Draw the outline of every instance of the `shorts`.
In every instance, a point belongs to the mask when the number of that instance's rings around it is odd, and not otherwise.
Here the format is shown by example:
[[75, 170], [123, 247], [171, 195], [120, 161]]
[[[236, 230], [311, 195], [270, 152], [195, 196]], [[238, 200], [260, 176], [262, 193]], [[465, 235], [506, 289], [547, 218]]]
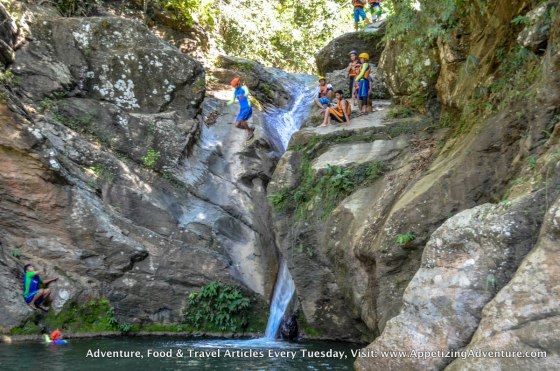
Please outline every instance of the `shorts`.
[[381, 13], [381, 8], [379, 4], [380, 3], [376, 3], [372, 5], [371, 5], [369, 9], [372, 16], [380, 16], [382, 12]]
[[322, 97], [324, 98], [319, 98], [319, 100], [320, 104], [328, 106], [329, 104], [329, 102], [328, 97]]
[[340, 115], [340, 113], [334, 109], [333, 108], [329, 108], [329, 114], [331, 118], [341, 123], [347, 122], [346, 121], [346, 119], [344, 115]]
[[[30, 303], [33, 299], [34, 297], [38, 292], [39, 291], [34, 291], [36, 292], [31, 293], [27, 296], [24, 296], [24, 299], [26, 303]], [[43, 300], [39, 299], [34, 303], [38, 305], [38, 304]]]
[[252, 116], [252, 107], [247, 107], [242, 109], [241, 109], [236, 119], [236, 122], [241, 121], [239, 120], [248, 121]]
[[349, 95], [352, 96], [353, 89], [354, 85], [355, 79], [356, 76], [349, 76]]
[[365, 97], [367, 100], [367, 98], [369, 94], [369, 81], [366, 79], [362, 79], [359, 81], [358, 96], [361, 98]]
[[363, 8], [354, 8], [354, 19], [356, 23], [360, 22], [360, 18], [361, 16], [362, 20], [367, 19], [366, 14]]

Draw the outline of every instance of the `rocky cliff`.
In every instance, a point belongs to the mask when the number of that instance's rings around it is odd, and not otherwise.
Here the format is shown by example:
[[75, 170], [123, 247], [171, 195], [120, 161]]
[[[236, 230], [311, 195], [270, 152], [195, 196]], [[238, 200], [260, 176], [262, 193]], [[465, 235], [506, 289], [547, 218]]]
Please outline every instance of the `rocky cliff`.
[[[553, 263], [536, 266], [550, 251], [559, 190], [558, 103], [558, 23], [557, 2], [512, 4], [498, 0], [476, 7], [471, 3], [421, 2], [420, 9], [405, 7], [387, 21], [385, 48], [379, 60], [379, 69], [396, 106], [388, 109], [382, 101], [373, 103], [383, 110], [353, 120], [349, 128], [309, 128], [297, 133], [275, 171], [267, 193], [276, 207], [275, 230], [278, 247], [288, 261], [309, 333], [335, 338], [372, 339], [370, 354], [394, 350], [504, 349], [525, 351], [547, 350], [548, 358], [531, 359], [533, 367], [552, 369], [559, 356], [554, 322], [559, 310]], [[365, 356], [357, 360], [356, 369], [444, 369], [466, 369], [493, 368], [524, 369], [525, 363], [509, 359], [459, 359], [430, 357], [426, 360], [407, 358], [369, 358]], [[526, 288], [539, 287], [533, 298]], [[331, 63], [327, 60], [317, 63], [324, 69]], [[543, 306], [532, 304], [547, 296]]]
[[[182, 310], [190, 293], [213, 280], [242, 287], [260, 309], [269, 300], [277, 269], [277, 254], [265, 222], [269, 214], [265, 200], [265, 188], [275, 166], [270, 147], [258, 125], [255, 140], [245, 143], [245, 133], [229, 125], [235, 116], [235, 106], [223, 109], [231, 93], [229, 87], [215, 83], [213, 90], [205, 93], [205, 72], [201, 64], [155, 36], [141, 22], [115, 17], [62, 18], [51, 8], [18, 8], [13, 5], [12, 16], [2, 7], [3, 25], [13, 25], [14, 29], [2, 33], [5, 59], [0, 150], [3, 164], [0, 173], [0, 277], [1, 328], [10, 329], [28, 318], [33, 311], [21, 299], [22, 266], [30, 261], [46, 276], [59, 275], [54, 292], [53, 306], [57, 312], [70, 302], [85, 303], [92, 299], [107, 298], [119, 319], [130, 324], [173, 324], [182, 322]], [[286, 92], [267, 91], [271, 103], [287, 100]], [[262, 123], [262, 116], [256, 111], [255, 124]], [[260, 317], [266, 317], [266, 309], [261, 309]], [[24, 38], [16, 47], [17, 37]]]

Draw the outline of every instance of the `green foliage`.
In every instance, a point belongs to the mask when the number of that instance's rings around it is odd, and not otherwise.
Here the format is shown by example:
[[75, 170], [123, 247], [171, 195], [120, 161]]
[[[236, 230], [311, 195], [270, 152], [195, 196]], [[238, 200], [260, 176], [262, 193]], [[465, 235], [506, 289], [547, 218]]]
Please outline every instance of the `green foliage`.
[[147, 168], [153, 168], [155, 165], [160, 156], [160, 152], [158, 151], [153, 150], [152, 148], [148, 148], [145, 155], [142, 158], [143, 165]]
[[17, 259], [19, 259], [21, 255], [21, 253], [19, 249], [17, 248], [13, 249], [12, 248], [11, 255], [11, 256]]
[[248, 323], [247, 313], [251, 303], [251, 299], [243, 295], [238, 288], [229, 285], [214, 281], [201, 288], [199, 291], [195, 291], [190, 294], [188, 298], [187, 305], [184, 312], [186, 323], [196, 329], [215, 329], [221, 331], [237, 332], [247, 327]]
[[54, 0], [54, 4], [61, 14], [66, 17], [87, 16], [91, 11], [96, 4], [102, 4], [102, 0]]
[[400, 105], [396, 105], [391, 107], [386, 115], [390, 118], [403, 118], [410, 117], [414, 115], [414, 111], [408, 107]]
[[13, 70], [8, 69], [0, 71], [0, 83], [1, 85], [14, 86], [18, 85], [21, 83], [21, 79], [19, 76], [15, 76], [12, 71]]
[[74, 333], [85, 332], [116, 331], [119, 327], [119, 323], [114, 314], [114, 309], [110, 306], [105, 298], [100, 300], [92, 300], [81, 306], [76, 301], [71, 301], [65, 304], [59, 314], [55, 314], [52, 310], [44, 317], [32, 318], [11, 331], [12, 334], [20, 334], [41, 333], [41, 328], [37, 325], [38, 321], [48, 329], [53, 329], [57, 328], [64, 332], [66, 331]]
[[519, 25], [528, 24], [530, 20], [529, 17], [525, 16], [518, 16], [514, 18], [513, 18], [511, 22], [512, 23], [516, 25]]
[[87, 168], [88, 171], [94, 174], [97, 179], [110, 183], [114, 181], [115, 175], [112, 171], [106, 168], [103, 164], [100, 164]]
[[324, 173], [317, 176], [314, 171], [309, 160], [305, 160], [301, 169], [301, 178], [299, 186], [294, 189], [285, 189], [278, 194], [269, 196], [269, 198], [278, 212], [288, 208], [293, 209], [297, 222], [306, 219], [311, 211], [317, 207], [316, 215], [323, 219], [329, 216], [340, 201], [358, 188], [374, 181], [382, 174], [384, 167], [382, 163], [375, 161], [371, 163], [348, 168], [344, 168], [337, 166], [328, 165]]
[[525, 180], [521, 177], [517, 178], [516, 178], [511, 181], [511, 184], [515, 186], [516, 185], [521, 185], [524, 181]]
[[397, 234], [395, 240], [397, 244], [401, 246], [405, 246], [415, 239], [416, 237], [412, 232], [408, 232], [404, 234]]
[[536, 168], [537, 164], [537, 160], [536, 156], [532, 155], [530, 155], [527, 159], [527, 165], [530, 170], [534, 170]]

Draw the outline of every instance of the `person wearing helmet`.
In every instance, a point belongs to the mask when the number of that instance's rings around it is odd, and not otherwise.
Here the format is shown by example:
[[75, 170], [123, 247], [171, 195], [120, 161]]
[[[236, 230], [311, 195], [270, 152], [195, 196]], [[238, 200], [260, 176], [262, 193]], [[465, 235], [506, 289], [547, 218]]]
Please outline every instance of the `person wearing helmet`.
[[351, 97], [351, 103], [353, 107], [355, 104], [355, 78], [361, 70], [361, 63], [358, 57], [358, 51], [353, 50], [349, 53], [351, 61], [346, 69], [348, 73], [349, 81], [349, 93]]
[[325, 77], [319, 76], [318, 81], [319, 79], [319, 92], [317, 97], [314, 101], [317, 106], [323, 110], [329, 106], [332, 99], [332, 94], [333, 88], [331, 84], [327, 84]]
[[382, 13], [380, 5], [381, 0], [369, 0], [369, 9], [371, 16], [372, 21], [376, 21], [377, 19]]
[[343, 90], [337, 90], [335, 94], [337, 101], [336, 107], [331, 108], [329, 107], [324, 116], [324, 120], [320, 127], [325, 127], [329, 125], [333, 119], [334, 120], [340, 123], [350, 124], [350, 120], [351, 108], [350, 104], [343, 96]]
[[371, 70], [370, 64], [367, 62], [369, 59], [369, 53], [361, 53], [359, 56], [362, 65], [360, 73], [356, 78], [356, 82], [358, 85], [358, 94], [360, 115], [367, 115], [367, 101], [369, 93], [369, 77]]
[[352, 4], [354, 7], [354, 12], [355, 30], [358, 31], [358, 27], [359, 25], [360, 19], [365, 20], [366, 24], [370, 24], [371, 23], [366, 14], [364, 10], [365, 0], [352, 0]]
[[235, 77], [230, 84], [234, 89], [233, 96], [231, 100], [227, 103], [227, 107], [234, 103], [236, 99], [238, 100], [240, 105], [240, 109], [239, 113], [236, 118], [235, 127], [246, 130], [248, 131], [247, 141], [248, 140], [252, 139], [254, 136], [254, 127], [252, 128], [249, 126], [248, 121], [252, 116], [252, 106], [249, 98], [250, 94], [249, 90], [247, 86], [241, 84], [241, 80], [240, 77]]

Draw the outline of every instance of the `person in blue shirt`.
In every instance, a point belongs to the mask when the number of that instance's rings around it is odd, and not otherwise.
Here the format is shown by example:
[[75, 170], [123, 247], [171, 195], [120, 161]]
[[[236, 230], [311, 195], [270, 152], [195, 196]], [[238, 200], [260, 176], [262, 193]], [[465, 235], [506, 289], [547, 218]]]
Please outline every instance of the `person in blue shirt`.
[[232, 99], [227, 103], [227, 107], [234, 103], [236, 99], [238, 100], [240, 105], [240, 109], [239, 113], [236, 118], [235, 127], [247, 130], [248, 132], [247, 140], [251, 140], [254, 136], [254, 132], [255, 128], [251, 128], [248, 123], [248, 121], [252, 116], [252, 107], [250, 99], [250, 94], [249, 90], [247, 86], [241, 84], [241, 80], [240, 77], [236, 77], [230, 83], [234, 90]]
[[43, 281], [39, 272], [35, 271], [34, 267], [30, 264], [26, 264], [24, 267], [24, 279], [23, 283], [24, 295], [24, 299], [30, 306], [44, 311], [48, 311], [48, 308], [41, 304], [50, 296], [51, 290], [47, 288], [41, 288], [41, 284], [45, 286], [59, 278], [57, 277]]

